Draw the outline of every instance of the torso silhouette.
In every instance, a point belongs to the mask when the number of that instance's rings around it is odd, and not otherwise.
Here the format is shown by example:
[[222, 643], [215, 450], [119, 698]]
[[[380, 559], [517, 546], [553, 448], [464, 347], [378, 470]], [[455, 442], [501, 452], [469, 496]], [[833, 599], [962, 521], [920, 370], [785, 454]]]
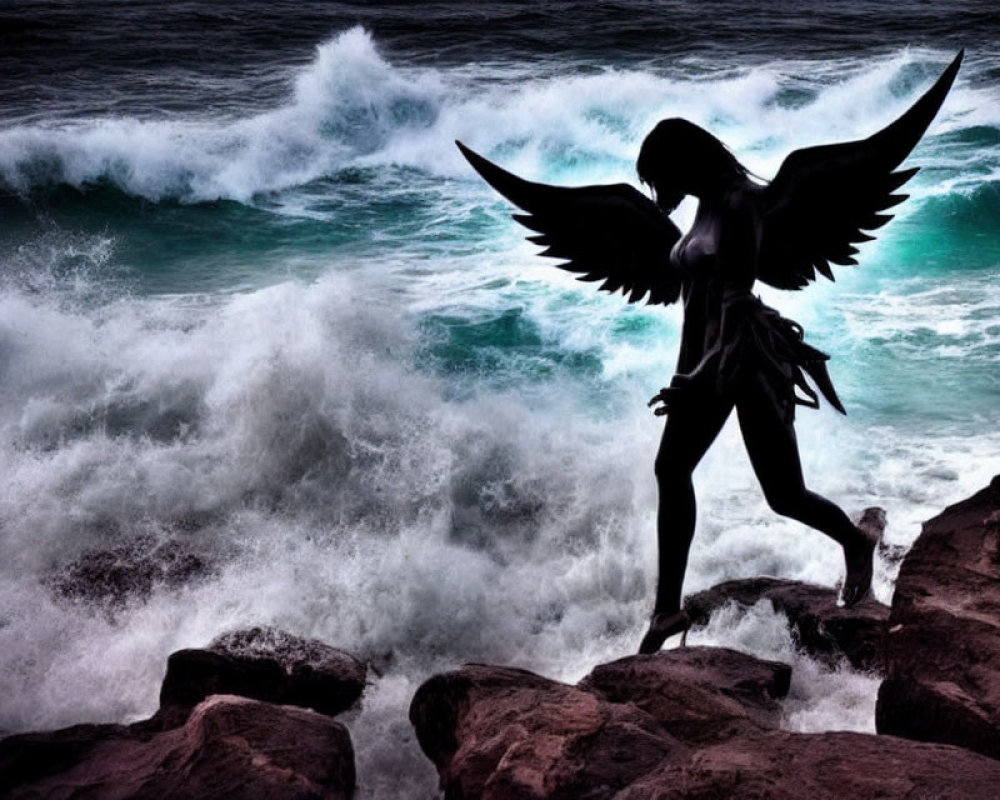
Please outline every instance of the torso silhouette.
[[[676, 372], [682, 376], [705, 379], [712, 376], [695, 372], [710, 373], [721, 368], [721, 363], [703, 363], [706, 356], [715, 353], [720, 357], [739, 348], [739, 342], [728, 340], [745, 334], [732, 313], [727, 311], [752, 298], [752, 289], [756, 280], [756, 264], [762, 225], [759, 190], [747, 181], [743, 186], [733, 188], [717, 203], [701, 202], [690, 230], [675, 244], [670, 253], [671, 266], [682, 275], [682, 299], [684, 307], [684, 319]], [[727, 389], [716, 381], [716, 390]]]

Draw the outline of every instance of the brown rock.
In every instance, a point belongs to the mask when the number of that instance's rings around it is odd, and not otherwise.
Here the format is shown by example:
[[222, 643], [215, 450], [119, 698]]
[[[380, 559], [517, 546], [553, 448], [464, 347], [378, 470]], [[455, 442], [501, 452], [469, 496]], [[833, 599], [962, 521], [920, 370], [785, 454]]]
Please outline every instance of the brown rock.
[[211, 694], [233, 694], [265, 701], [311, 708], [325, 714], [334, 715], [348, 709], [360, 698], [366, 683], [366, 666], [352, 656], [316, 640], [306, 640], [272, 627], [257, 627], [223, 635], [212, 642], [206, 650], [193, 649], [177, 651], [169, 656], [166, 676], [161, 688], [159, 716], [166, 726], [179, 723], [190, 708]]
[[0, 742], [0, 796], [7, 798], [87, 798], [91, 800], [146, 798], [153, 800], [232, 798], [271, 800], [317, 798], [336, 800], [353, 796], [355, 777], [353, 749], [346, 728], [328, 717], [301, 709], [275, 706], [234, 696], [215, 696], [198, 705], [182, 727], [153, 734], [144, 726], [86, 725], [53, 732], [13, 736]]
[[883, 736], [849, 733], [799, 734], [776, 730], [775, 698], [787, 689], [788, 669], [731, 651], [696, 648], [632, 657], [597, 668], [576, 688], [520, 670], [475, 665], [431, 678], [416, 693], [409, 713], [421, 745], [437, 766], [446, 798], [457, 800], [571, 798], [639, 800], [654, 798], [767, 798], [771, 800], [839, 800], [844, 797], [895, 800], [922, 798], [993, 798], [1000, 779], [1000, 763], [960, 748]]
[[870, 599], [849, 608], [837, 607], [837, 592], [832, 588], [777, 578], [761, 577], [725, 582], [686, 598], [685, 605], [695, 624], [706, 624], [713, 612], [730, 602], [749, 607], [762, 600], [768, 600], [775, 611], [785, 614], [789, 621], [792, 636], [797, 645], [812, 657], [830, 664], [846, 659], [855, 669], [881, 671], [884, 667], [884, 640], [889, 611], [888, 607]]
[[207, 562], [188, 545], [179, 540], [160, 541], [151, 536], [139, 536], [126, 544], [106, 550], [90, 550], [49, 577], [46, 584], [56, 598], [95, 607], [112, 616], [131, 602], [145, 602], [157, 586], [176, 587], [203, 577], [212, 571]]
[[731, 738], [736, 734], [777, 728], [780, 721], [780, 707], [776, 699], [786, 696], [790, 684], [791, 668], [786, 664], [761, 660], [747, 654], [723, 648], [691, 647], [659, 652], [652, 656], [633, 656], [597, 667], [578, 685], [616, 703], [631, 703], [652, 715], [674, 736], [687, 743], [699, 744]]
[[1000, 759], [1000, 476], [986, 489], [947, 510], [924, 525], [923, 530], [902, 565], [896, 585], [887, 640], [887, 677], [880, 690], [876, 715], [877, 730], [920, 740], [957, 744]]
[[513, 800], [521, 798], [563, 798], [608, 797], [658, 765], [685, 755], [686, 747], [671, 736], [647, 713], [632, 705], [610, 703], [589, 692], [517, 669], [469, 664], [462, 669], [432, 677], [419, 688], [411, 703], [410, 714], [420, 745], [438, 768], [446, 798]]
[[913, 742], [892, 737], [853, 733], [799, 734], [780, 731], [752, 736], [744, 736], [699, 750], [685, 763], [668, 764], [640, 779], [616, 796], [614, 800], [719, 800], [731, 798], [770, 800], [842, 800], [846, 798], [879, 798], [883, 800], [991, 800], [1000, 784], [1000, 764], [980, 755], [953, 747]]

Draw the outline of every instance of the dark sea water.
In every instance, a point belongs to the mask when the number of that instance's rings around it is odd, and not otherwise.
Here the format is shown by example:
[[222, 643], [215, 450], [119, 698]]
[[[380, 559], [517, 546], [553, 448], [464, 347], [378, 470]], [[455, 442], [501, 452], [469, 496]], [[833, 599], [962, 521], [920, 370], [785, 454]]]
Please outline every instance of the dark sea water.
[[[905, 549], [926, 518], [984, 485], [1000, 468], [1000, 23], [992, 2], [819, 3], [563, 2], [551, 3], [9, 2], [0, 5], [0, 600], [0, 732], [139, 718], [153, 711], [167, 655], [238, 626], [269, 623], [370, 657], [381, 671], [352, 720], [363, 797], [435, 797], [436, 775], [415, 746], [405, 712], [415, 687], [432, 672], [475, 660], [517, 665], [568, 681], [635, 648], [653, 595], [655, 494], [651, 468], [661, 425], [644, 403], [672, 374], [680, 311], [628, 306], [547, 266], [453, 146], [456, 138], [530, 179], [569, 184], [632, 181], [639, 142], [660, 117], [683, 116], [714, 131], [756, 175], [769, 178], [792, 148], [867, 136], [903, 112], [962, 46], [967, 60], [941, 113], [908, 162], [922, 167], [895, 219], [832, 284], [764, 295], [833, 357], [830, 368], [849, 413], [801, 411], [797, 425], [808, 483], [852, 512], [874, 503], [888, 509], [887, 541]], [[724, 579], [764, 574], [836, 584], [843, 568], [835, 545], [766, 509], [734, 426], [726, 429], [696, 474], [701, 513], [686, 588], [690, 592]], [[794, 652], [781, 620], [765, 608], [723, 618], [691, 641], [725, 643], [796, 665], [785, 725], [794, 730], [872, 729], [876, 678], [822, 668]], [[208, 566], [190, 581], [158, 583], [123, 606], [63, 596], [52, 587], [82, 553], [172, 542]], [[881, 563], [876, 593], [891, 597], [893, 568]], [[694, 213], [687, 204], [674, 216], [684, 226]]]

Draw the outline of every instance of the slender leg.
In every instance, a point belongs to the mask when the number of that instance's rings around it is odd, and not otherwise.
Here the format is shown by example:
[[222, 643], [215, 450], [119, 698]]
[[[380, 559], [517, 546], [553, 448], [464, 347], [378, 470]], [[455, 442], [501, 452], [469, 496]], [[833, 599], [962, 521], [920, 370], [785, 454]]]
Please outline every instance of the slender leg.
[[659, 497], [657, 523], [659, 575], [654, 614], [672, 614], [680, 609], [682, 588], [696, 517], [696, 504], [691, 474], [720, 431], [732, 408], [731, 401], [700, 392], [686, 397], [672, 408], [667, 419], [655, 465]]
[[750, 385], [741, 395], [736, 404], [741, 429], [750, 459], [769, 505], [775, 512], [801, 522], [827, 535], [843, 546], [847, 571], [843, 594], [845, 605], [853, 605], [868, 596], [872, 576], [873, 558], [876, 541], [853, 524], [845, 513], [836, 504], [805, 488], [796, 436], [792, 423], [784, 419], [780, 411], [763, 391]]
[[680, 608], [682, 586], [695, 525], [696, 509], [692, 477], [693, 471], [721, 429], [732, 408], [732, 403], [711, 394], [690, 390], [672, 403], [656, 460], [656, 475], [659, 493], [657, 522], [659, 571], [656, 601], [649, 627], [639, 647], [639, 654], [651, 654], [659, 651], [666, 639], [677, 633], [685, 635], [690, 623], [688, 615]]

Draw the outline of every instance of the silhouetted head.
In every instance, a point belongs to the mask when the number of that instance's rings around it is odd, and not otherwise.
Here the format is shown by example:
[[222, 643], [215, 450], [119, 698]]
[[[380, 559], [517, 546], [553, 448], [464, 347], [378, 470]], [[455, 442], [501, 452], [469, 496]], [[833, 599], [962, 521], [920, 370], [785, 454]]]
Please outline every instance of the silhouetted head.
[[668, 211], [673, 210], [686, 195], [700, 196], [706, 190], [723, 187], [746, 178], [747, 172], [721, 141], [699, 126], [680, 118], [671, 118], [659, 122], [643, 141], [637, 162], [637, 169], [640, 180], [653, 188], [657, 204]]

